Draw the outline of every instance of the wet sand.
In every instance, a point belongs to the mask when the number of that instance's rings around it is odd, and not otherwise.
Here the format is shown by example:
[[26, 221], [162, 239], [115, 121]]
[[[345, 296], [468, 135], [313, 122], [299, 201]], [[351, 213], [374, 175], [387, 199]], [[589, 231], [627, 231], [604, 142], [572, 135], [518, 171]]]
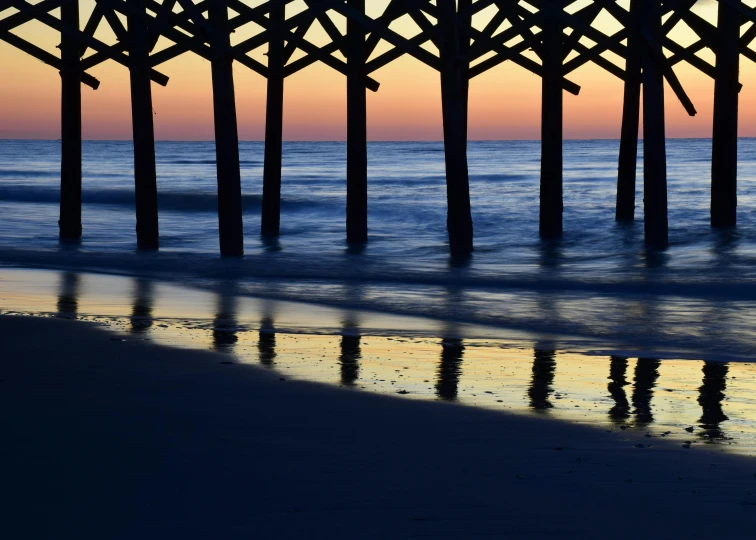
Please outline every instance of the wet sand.
[[613, 432], [541, 418], [442, 403], [406, 400], [290, 379], [270, 370], [229, 361], [229, 354], [175, 349], [123, 338], [83, 322], [24, 317], [0, 317], [0, 407], [3, 411], [1, 452], [4, 538], [132, 538], [640, 538], [751, 538], [756, 518], [756, 460], [726, 453], [717, 445], [699, 445], [687, 450], [678, 442], [646, 437], [639, 431]]

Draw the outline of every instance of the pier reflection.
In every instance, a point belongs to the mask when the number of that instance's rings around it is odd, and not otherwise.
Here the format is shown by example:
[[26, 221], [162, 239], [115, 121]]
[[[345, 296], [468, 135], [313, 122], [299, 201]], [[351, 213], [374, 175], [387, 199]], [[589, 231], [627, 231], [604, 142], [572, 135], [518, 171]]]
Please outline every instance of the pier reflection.
[[153, 326], [154, 322], [152, 314], [154, 301], [154, 286], [152, 281], [144, 279], [136, 279], [134, 282], [134, 298], [131, 317], [130, 318], [131, 324], [130, 331], [134, 334], [141, 334], [145, 333]]
[[728, 417], [723, 412], [722, 404], [725, 397], [726, 383], [729, 368], [726, 363], [722, 363], [706, 361], [702, 369], [703, 373], [703, 383], [699, 389], [698, 402], [702, 409], [702, 413], [699, 424], [702, 429], [698, 436], [707, 441], [714, 441], [728, 439], [721, 427], [721, 423], [727, 421]]
[[549, 398], [553, 391], [552, 385], [554, 381], [556, 368], [556, 351], [552, 349], [535, 348], [534, 351], [534, 359], [532, 369], [532, 376], [531, 383], [528, 389], [528, 394], [530, 407], [537, 411], [544, 412], [554, 407]]
[[261, 320], [259, 328], [257, 347], [258, 351], [259, 363], [264, 366], [269, 368], [274, 366], [277, 354], [276, 351], [276, 338], [274, 321], [273, 317], [270, 313], [266, 313]]
[[443, 400], [454, 401], [457, 399], [460, 376], [462, 371], [461, 367], [465, 348], [462, 339], [454, 338], [447, 338], [442, 340], [441, 362], [438, 371], [437, 381], [435, 387], [437, 397]]
[[353, 313], [349, 313], [344, 319], [340, 347], [340, 354], [339, 358], [340, 370], [340, 381], [342, 385], [349, 386], [354, 386], [359, 377], [360, 370], [361, 348], [361, 337], [359, 334], [359, 324]]
[[631, 407], [624, 388], [629, 384], [626, 377], [628, 362], [627, 358], [616, 356], [610, 357], [610, 371], [608, 389], [610, 395], [614, 402], [608, 414], [611, 421], [617, 423], [624, 423], [630, 416]]
[[237, 315], [238, 308], [237, 303], [238, 301], [236, 295], [230, 295], [222, 294], [218, 296], [218, 303], [216, 311], [216, 315], [213, 321], [213, 349], [222, 352], [233, 352], [235, 346], [238, 340], [237, 332], [238, 328]]
[[60, 275], [59, 291], [56, 308], [57, 308], [57, 316], [61, 318], [76, 318], [78, 314], [78, 300], [80, 292], [80, 277], [77, 273], [69, 272], [65, 272]]
[[646, 426], [654, 421], [651, 403], [654, 394], [654, 390], [659, 374], [658, 370], [661, 364], [660, 360], [647, 358], [639, 358], [636, 365], [634, 383], [634, 387], [632, 395], [632, 404], [634, 408], [633, 412], [635, 424], [639, 426]]

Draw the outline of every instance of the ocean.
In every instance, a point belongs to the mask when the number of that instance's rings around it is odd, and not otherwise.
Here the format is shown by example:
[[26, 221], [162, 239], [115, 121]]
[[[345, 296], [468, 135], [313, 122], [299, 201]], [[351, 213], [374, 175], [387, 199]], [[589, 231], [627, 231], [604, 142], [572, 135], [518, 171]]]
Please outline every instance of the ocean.
[[158, 280], [209, 291], [427, 319], [442, 323], [448, 334], [468, 338], [527, 334], [565, 346], [588, 345], [610, 351], [651, 351], [658, 357], [717, 359], [750, 359], [756, 350], [756, 139], [740, 140], [738, 229], [717, 232], [709, 227], [710, 139], [668, 140], [670, 248], [662, 252], [647, 252], [643, 240], [642, 158], [638, 164], [636, 222], [620, 226], [614, 220], [618, 140], [565, 141], [564, 148], [564, 238], [547, 242], [538, 238], [539, 141], [470, 142], [468, 151], [475, 235], [475, 252], [467, 262], [450, 259], [446, 237], [446, 202], [443, 144], [435, 142], [369, 143], [369, 243], [361, 248], [345, 243], [345, 143], [288, 142], [284, 144], [281, 231], [278, 242], [264, 241], [259, 234], [264, 144], [246, 141], [240, 144], [246, 254], [243, 259], [222, 259], [218, 253], [214, 143], [210, 142], [158, 142], [156, 147], [160, 214], [161, 248], [157, 253], [136, 250], [132, 150], [131, 142], [89, 141], [83, 147], [83, 239], [78, 245], [60, 244], [57, 230], [60, 142], [0, 140], [0, 263], [4, 266], [113, 274]]

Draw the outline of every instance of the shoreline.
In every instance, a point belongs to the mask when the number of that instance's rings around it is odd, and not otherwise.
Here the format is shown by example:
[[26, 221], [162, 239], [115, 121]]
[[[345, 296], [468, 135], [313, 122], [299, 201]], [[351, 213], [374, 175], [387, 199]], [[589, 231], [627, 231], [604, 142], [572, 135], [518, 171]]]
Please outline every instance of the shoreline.
[[637, 432], [608, 432], [543, 418], [489, 411], [452, 404], [402, 400], [284, 378], [260, 367], [228, 363], [228, 356], [210, 352], [172, 349], [141, 341], [116, 339], [111, 333], [75, 321], [0, 316], [2, 342], [0, 400], [8, 413], [2, 448], [8, 521], [3, 526], [16, 538], [133, 538], [137, 537], [230, 538], [383, 538], [500, 536], [599, 538], [608, 532], [621, 539], [643, 535], [745, 538], [756, 517], [756, 463], [751, 459], [727, 454], [714, 445], [688, 449], [669, 441], [647, 438]]

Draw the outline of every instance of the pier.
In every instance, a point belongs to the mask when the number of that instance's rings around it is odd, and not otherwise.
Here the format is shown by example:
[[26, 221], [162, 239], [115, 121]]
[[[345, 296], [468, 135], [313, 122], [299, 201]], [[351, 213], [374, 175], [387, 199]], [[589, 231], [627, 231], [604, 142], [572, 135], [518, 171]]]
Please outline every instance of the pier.
[[[716, 26], [695, 13], [695, 0], [390, 0], [382, 13], [369, 15], [365, 0], [269, 0], [248, 5], [241, 0], [96, 0], [95, 8], [82, 25], [79, 0], [0, 0], [0, 40], [61, 72], [60, 239], [68, 242], [82, 237], [82, 84], [96, 90], [101, 83], [88, 72], [102, 62], [116, 62], [129, 71], [134, 151], [134, 183], [136, 206], [136, 243], [140, 249], [155, 250], [160, 246], [159, 215], [151, 84], [169, 85], [169, 75], [160, 71], [162, 63], [182, 55], [197, 55], [211, 64], [217, 171], [218, 231], [222, 256], [243, 256], [244, 244], [238, 126], [233, 68], [240, 65], [257, 73], [267, 92], [264, 163], [260, 235], [271, 240], [280, 236], [284, 99], [286, 78], [319, 62], [345, 76], [347, 140], [345, 240], [359, 245], [369, 241], [368, 205], [367, 92], [381, 91], [374, 72], [406, 55], [438, 71], [446, 171], [448, 244], [451, 254], [464, 256], [474, 251], [474, 232], [467, 155], [469, 88], [476, 77], [509, 61], [542, 78], [539, 231], [542, 238], [557, 238], [563, 234], [563, 93], [579, 94], [581, 86], [573, 71], [592, 62], [624, 83], [615, 219], [621, 223], [635, 220], [640, 110], [643, 114], [643, 207], [645, 244], [653, 249], [666, 249], [669, 240], [664, 92], [672, 91], [689, 116], [697, 113], [674, 69], [685, 62], [714, 80], [711, 170], [711, 227], [736, 228], [739, 66], [741, 56], [756, 62], [756, 53], [749, 46], [756, 37], [756, 10], [740, 0], [719, 0]], [[33, 21], [60, 37], [55, 51], [21, 38], [18, 29]], [[420, 31], [408, 37], [392, 29], [393, 22], [408, 15]], [[671, 35], [683, 26], [696, 36], [692, 43], [681, 45]], [[314, 43], [308, 33], [317, 22], [329, 41]], [[610, 34], [598, 20], [609, 15], [618, 25]], [[107, 43], [95, 36], [105, 26], [116, 41]], [[232, 45], [231, 35], [239, 29], [252, 36]], [[263, 48], [268, 63], [257, 61], [250, 53]], [[168, 39], [173, 44], [157, 51], [159, 38]], [[713, 53], [711, 62], [696, 54], [706, 49]]]

